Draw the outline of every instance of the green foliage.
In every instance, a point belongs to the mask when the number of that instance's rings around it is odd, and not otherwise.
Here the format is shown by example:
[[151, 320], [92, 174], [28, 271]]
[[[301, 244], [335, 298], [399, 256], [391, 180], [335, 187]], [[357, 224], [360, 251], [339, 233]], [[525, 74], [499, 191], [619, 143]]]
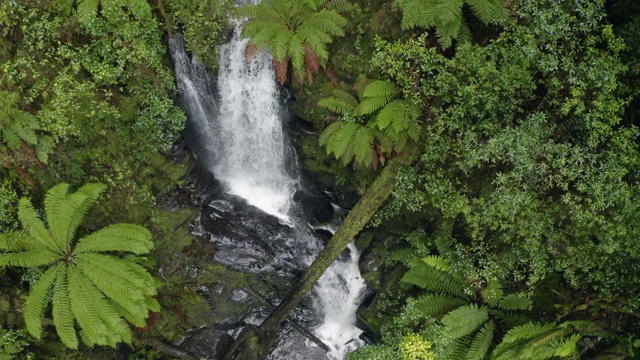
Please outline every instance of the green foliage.
[[[556, 270], [575, 289], [591, 289], [604, 296], [635, 297], [638, 287], [631, 273], [636, 273], [635, 260], [640, 254], [638, 244], [630, 240], [640, 235], [636, 181], [640, 163], [637, 128], [625, 124], [620, 119], [627, 99], [617, 79], [623, 76], [625, 67], [619, 60], [620, 40], [613, 35], [609, 27], [598, 25], [604, 14], [600, 3], [576, 1], [548, 2], [524, 1], [516, 10], [523, 20], [506, 28], [496, 40], [484, 46], [468, 45], [458, 47], [455, 57], [448, 58], [431, 51], [418, 52], [419, 40], [380, 45], [379, 66], [404, 89], [415, 88], [424, 103], [431, 103], [434, 119], [426, 125], [421, 163], [399, 177], [394, 206], [418, 212], [427, 211], [449, 218], [462, 217], [461, 240], [465, 244], [460, 256], [475, 257], [481, 272], [511, 274], [517, 279], [533, 284]], [[407, 57], [403, 50], [420, 56], [419, 61]]]
[[[305, 77], [311, 83], [313, 79], [312, 74], [319, 71], [320, 67], [326, 66], [329, 56], [327, 45], [331, 43], [335, 37], [345, 36], [344, 29], [347, 25], [347, 20], [341, 15], [339, 11], [350, 10], [351, 6], [345, 1], [303, 1], [281, 0], [266, 0], [257, 4], [246, 4], [237, 9], [237, 16], [249, 18], [243, 30], [243, 35], [250, 38], [249, 44], [260, 50], [268, 50], [273, 57], [278, 80], [282, 85], [290, 77], [295, 76], [299, 84], [303, 84]], [[290, 64], [294, 74], [289, 73]]]
[[18, 98], [17, 94], [4, 91], [0, 91], [0, 129], [2, 132], [4, 142], [11, 150], [20, 150], [23, 143], [33, 148], [36, 152], [37, 160], [46, 163], [48, 159], [48, 154], [52, 151], [53, 145], [51, 138], [42, 134], [37, 133], [40, 129], [40, 125], [35, 117], [29, 113], [17, 107]]
[[553, 324], [542, 324], [530, 322], [524, 325], [511, 329], [504, 337], [502, 343], [497, 346], [492, 355], [492, 359], [530, 359], [541, 360], [555, 358], [578, 358], [578, 343], [581, 338], [580, 333], [574, 333], [569, 323], [564, 323], [559, 325]]
[[[342, 89], [332, 89], [331, 96], [318, 100], [318, 106], [325, 108], [341, 116], [327, 127], [319, 137], [320, 144], [326, 146], [327, 154], [334, 154], [337, 159], [341, 159], [343, 166], [352, 163], [377, 169], [378, 164], [384, 164], [392, 152], [401, 152], [409, 139], [417, 140], [419, 132], [417, 125], [417, 119], [419, 115], [419, 108], [407, 101], [396, 99], [399, 92], [391, 82], [380, 80], [373, 80], [366, 83], [358, 97]], [[362, 125], [366, 118], [371, 118], [366, 125]]]
[[218, 1], [206, 0], [165, 0], [166, 11], [165, 20], [172, 31], [177, 32], [181, 32], [187, 49], [199, 62], [204, 64], [211, 68], [217, 67], [218, 63], [218, 46], [223, 40], [223, 31], [228, 24], [227, 13], [234, 6], [234, 2], [229, 0]]
[[463, 6], [466, 4], [470, 7], [474, 15], [484, 23], [499, 23], [505, 20], [509, 14], [508, 10], [503, 2], [499, 0], [397, 0], [393, 3], [403, 11], [402, 28], [405, 29], [422, 28], [426, 29], [435, 28], [438, 41], [443, 48], [447, 48], [451, 46], [454, 40], [468, 40], [470, 31], [463, 15]]
[[48, 229], [27, 199], [21, 199], [18, 215], [26, 232], [11, 232], [0, 235], [0, 249], [8, 252], [0, 255], [0, 266], [17, 266], [30, 268], [45, 266], [49, 267], [32, 287], [26, 302], [24, 314], [27, 331], [37, 339], [41, 338], [46, 309], [51, 301], [53, 321], [59, 337], [67, 347], [75, 349], [79, 346], [74, 323], [79, 324], [82, 341], [88, 345], [108, 345], [114, 347], [121, 342], [131, 343], [131, 331], [122, 318], [139, 327], [143, 326], [149, 311], [159, 311], [159, 305], [153, 297], [156, 293], [155, 281], [145, 268], [137, 264], [137, 258], [131, 254], [120, 258], [116, 253], [146, 254], [154, 247], [149, 231], [138, 225], [128, 224], [115, 224], [89, 234], [76, 241], [76, 233], [91, 205], [95, 203], [105, 186], [98, 183], [88, 183], [69, 195], [69, 184], [61, 183], [49, 190], [44, 201], [44, 211], [47, 221]]
[[16, 358], [29, 344], [26, 338], [26, 333], [22, 330], [7, 330], [0, 328], [0, 360], [11, 360]]

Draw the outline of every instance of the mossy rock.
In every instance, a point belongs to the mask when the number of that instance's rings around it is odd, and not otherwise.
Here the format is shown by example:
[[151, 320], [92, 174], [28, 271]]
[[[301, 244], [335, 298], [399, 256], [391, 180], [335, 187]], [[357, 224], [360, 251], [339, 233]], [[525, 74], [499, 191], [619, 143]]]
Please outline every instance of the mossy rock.
[[365, 232], [359, 237], [355, 240], [355, 244], [359, 251], [362, 251], [368, 248], [371, 244], [374, 238], [374, 234], [371, 232]]

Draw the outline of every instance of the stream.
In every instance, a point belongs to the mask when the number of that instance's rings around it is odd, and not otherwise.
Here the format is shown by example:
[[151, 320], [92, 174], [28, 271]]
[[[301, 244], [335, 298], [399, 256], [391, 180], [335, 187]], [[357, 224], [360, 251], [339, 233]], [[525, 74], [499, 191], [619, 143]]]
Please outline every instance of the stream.
[[[246, 40], [240, 38], [241, 24], [235, 23], [230, 41], [220, 49], [220, 67], [217, 76], [211, 76], [200, 64], [189, 57], [180, 38], [172, 37], [169, 41], [171, 54], [174, 61], [180, 100], [189, 120], [186, 139], [202, 167], [213, 174], [222, 184], [223, 192], [208, 202], [195, 231], [197, 236], [206, 234], [217, 250], [211, 260], [230, 269], [268, 279], [273, 275], [289, 279], [291, 283], [309, 266], [345, 216], [345, 210], [329, 202], [327, 196], [313, 186], [313, 182], [300, 176], [294, 151], [283, 130], [288, 118], [283, 106], [269, 54], [262, 53], [245, 60]], [[362, 331], [355, 324], [355, 314], [365, 291], [365, 285], [358, 268], [359, 252], [352, 243], [318, 281], [314, 289], [294, 311], [292, 318], [324, 342], [332, 351], [326, 352], [287, 325], [281, 328], [277, 342], [268, 358], [273, 360], [306, 359], [343, 359], [346, 353], [364, 345], [364, 341], [359, 338]], [[247, 310], [237, 323], [259, 325], [271, 310], [265, 307]], [[236, 336], [243, 328], [239, 326], [227, 329], [229, 335]], [[280, 288], [279, 299], [268, 299], [276, 304], [287, 293]], [[237, 289], [236, 298], [249, 297], [242, 289]]]

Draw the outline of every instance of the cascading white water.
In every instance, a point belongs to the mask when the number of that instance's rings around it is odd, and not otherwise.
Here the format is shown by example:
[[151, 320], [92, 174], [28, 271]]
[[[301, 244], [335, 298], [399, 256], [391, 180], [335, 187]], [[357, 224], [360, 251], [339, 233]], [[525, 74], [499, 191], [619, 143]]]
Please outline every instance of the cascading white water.
[[[236, 22], [231, 40], [221, 48], [217, 98], [219, 105], [217, 109], [204, 70], [197, 62], [189, 60], [180, 39], [170, 38], [169, 45], [174, 59], [179, 90], [190, 119], [201, 136], [207, 140], [207, 153], [205, 161], [217, 178], [226, 184], [229, 193], [242, 197], [250, 204], [278, 218], [284, 223], [294, 228], [296, 236], [291, 241], [299, 242], [301, 265], [308, 267], [323, 246], [305, 220], [299, 218], [293, 198], [297, 182], [286, 172], [286, 140], [283, 133], [277, 86], [269, 54], [259, 54], [248, 61], [244, 58], [247, 40], [240, 39], [241, 25]], [[363, 332], [355, 326], [355, 313], [365, 286], [358, 269], [359, 254], [355, 246], [350, 245], [350, 255], [347, 261], [338, 260], [329, 268], [315, 286], [312, 300], [321, 323], [313, 332], [332, 349], [327, 355], [328, 359], [341, 360], [347, 352], [363, 345], [363, 341], [357, 337]], [[271, 359], [281, 360], [283, 355], [271, 356]], [[326, 230], [334, 231], [338, 224], [334, 224]], [[301, 358], [288, 353], [287, 359]]]
[[259, 54], [248, 60], [244, 59], [247, 40], [240, 37], [241, 28], [240, 24], [235, 24], [233, 38], [220, 49], [220, 69], [218, 79], [220, 106], [220, 113], [218, 117], [219, 134], [217, 134], [218, 146], [220, 153], [219, 160], [214, 169], [216, 176], [228, 184], [231, 193], [246, 199], [250, 204], [278, 217], [285, 222], [289, 222], [289, 210], [294, 191], [294, 180], [285, 172], [285, 144], [281, 120], [281, 113], [278, 101], [278, 92], [268, 54]]

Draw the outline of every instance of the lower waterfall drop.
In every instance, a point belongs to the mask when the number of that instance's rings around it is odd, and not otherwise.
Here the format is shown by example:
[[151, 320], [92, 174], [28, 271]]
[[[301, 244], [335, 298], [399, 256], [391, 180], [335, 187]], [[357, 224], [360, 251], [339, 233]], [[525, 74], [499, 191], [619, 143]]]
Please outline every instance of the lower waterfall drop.
[[[217, 82], [208, 78], [202, 66], [188, 57], [181, 39], [171, 38], [169, 42], [171, 53], [174, 60], [178, 87], [190, 124], [205, 141], [204, 150], [206, 154], [201, 161], [225, 185], [227, 192], [242, 198], [249, 204], [279, 219], [280, 223], [285, 224], [292, 228], [295, 235], [289, 241], [296, 243], [298, 268], [303, 270], [308, 267], [322, 248], [322, 241], [303, 217], [299, 205], [292, 201], [298, 186], [298, 175], [287, 169], [288, 146], [283, 131], [279, 92], [269, 54], [259, 54], [249, 60], [245, 59], [246, 40], [241, 38], [241, 24], [235, 23], [232, 39], [220, 49], [220, 66]], [[310, 295], [316, 327], [310, 330], [331, 348], [326, 358], [332, 360], [342, 360], [347, 352], [356, 349], [365, 343], [358, 338], [362, 331], [355, 326], [355, 314], [366, 286], [358, 270], [359, 253], [352, 243], [346, 255], [335, 261], [320, 279]], [[269, 358], [275, 360], [308, 359], [276, 345]], [[336, 219], [324, 230], [335, 231], [342, 219]], [[217, 84], [217, 94], [210, 89], [213, 83]]]

